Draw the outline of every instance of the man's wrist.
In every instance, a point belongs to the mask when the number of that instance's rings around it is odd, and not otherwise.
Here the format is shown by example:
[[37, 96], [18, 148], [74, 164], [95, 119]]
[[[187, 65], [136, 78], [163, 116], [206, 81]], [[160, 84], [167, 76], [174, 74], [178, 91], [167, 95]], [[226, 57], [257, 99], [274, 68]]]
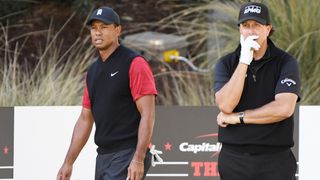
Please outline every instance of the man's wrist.
[[144, 151], [136, 151], [134, 154], [133, 159], [136, 161], [143, 162], [145, 158], [145, 153], [142, 152]]
[[143, 165], [145, 163], [142, 161], [138, 161], [133, 159], [131, 162]]
[[239, 112], [238, 116], [240, 124], [246, 124], [244, 123], [244, 119], [245, 113], [243, 112]]
[[251, 64], [243, 61], [239, 61], [239, 64], [243, 64], [249, 66]]

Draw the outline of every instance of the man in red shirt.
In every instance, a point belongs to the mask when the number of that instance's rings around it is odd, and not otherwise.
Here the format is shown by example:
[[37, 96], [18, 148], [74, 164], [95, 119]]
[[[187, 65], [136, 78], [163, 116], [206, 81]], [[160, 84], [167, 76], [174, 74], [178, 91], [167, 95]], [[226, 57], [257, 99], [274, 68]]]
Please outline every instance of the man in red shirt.
[[121, 32], [120, 18], [114, 10], [108, 7], [102, 7], [95, 10], [92, 14], [88, 22], [90, 29], [92, 42], [99, 52], [99, 56], [95, 62], [89, 67], [86, 77], [86, 81], [84, 90], [82, 110], [74, 129], [71, 143], [63, 164], [58, 173], [57, 180], [63, 180], [70, 179], [74, 162], [87, 141], [94, 123], [96, 128], [95, 135], [95, 142], [98, 146], [97, 153], [95, 179], [98, 180], [138, 180], [143, 179], [151, 163], [151, 156], [148, 152], [148, 147], [152, 135], [155, 117], [155, 97], [157, 93], [153, 76], [150, 67], [145, 59], [133, 51], [121, 45], [118, 39]]

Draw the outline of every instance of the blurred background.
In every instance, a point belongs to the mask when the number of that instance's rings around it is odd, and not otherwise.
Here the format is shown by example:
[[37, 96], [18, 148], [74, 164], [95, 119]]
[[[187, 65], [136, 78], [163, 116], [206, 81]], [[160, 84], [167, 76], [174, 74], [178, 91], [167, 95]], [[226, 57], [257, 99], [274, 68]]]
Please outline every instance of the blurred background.
[[[237, 20], [240, 4], [247, 1], [233, 0], [98, 0], [0, 0], [0, 106], [46, 106], [81, 105], [83, 86], [83, 80], [86, 69], [94, 60], [97, 54], [90, 42], [89, 30], [85, 25], [86, 20], [93, 9], [103, 5], [112, 7], [120, 15], [123, 27], [121, 42], [141, 53], [148, 59], [155, 77], [159, 93], [156, 105], [206, 106], [215, 105], [212, 87], [214, 78], [212, 74], [215, 64], [220, 57], [235, 49], [239, 42], [239, 34], [237, 24]], [[302, 105], [315, 105], [320, 104], [320, 48], [320, 3], [316, 0], [303, 1], [299, 0], [268, 0], [263, 2], [268, 5], [275, 33], [270, 37], [279, 47], [286, 50], [298, 60], [301, 68], [302, 92]]]

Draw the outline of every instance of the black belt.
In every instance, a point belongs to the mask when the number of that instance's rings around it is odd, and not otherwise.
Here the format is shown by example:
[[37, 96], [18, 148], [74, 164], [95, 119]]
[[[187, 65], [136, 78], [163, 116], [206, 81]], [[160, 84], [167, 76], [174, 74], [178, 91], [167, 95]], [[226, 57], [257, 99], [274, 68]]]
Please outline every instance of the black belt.
[[258, 145], [239, 145], [229, 144], [223, 143], [223, 148], [224, 148], [235, 151], [241, 153], [251, 155], [267, 154], [276, 153], [288, 150], [291, 148], [288, 146], [276, 146]]

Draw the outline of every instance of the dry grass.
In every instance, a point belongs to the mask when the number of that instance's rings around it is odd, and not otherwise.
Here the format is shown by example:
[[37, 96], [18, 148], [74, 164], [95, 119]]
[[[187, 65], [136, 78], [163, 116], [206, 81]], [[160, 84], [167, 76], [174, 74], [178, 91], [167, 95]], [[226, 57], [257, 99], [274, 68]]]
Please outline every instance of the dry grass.
[[[270, 0], [265, 2], [269, 7], [273, 25], [277, 32], [271, 37], [276, 43], [280, 47], [284, 49], [294, 56], [299, 62], [301, 68], [302, 94], [302, 99], [301, 104], [306, 105], [313, 105], [320, 104], [320, 77], [320, 52], [316, 50], [320, 45], [320, 25], [317, 21], [320, 17], [320, 5], [316, 0], [312, 0], [308, 3], [298, 0]], [[233, 2], [227, 1], [222, 3], [217, 1], [203, 1], [203, 4], [191, 6], [160, 21], [157, 25], [152, 24], [150, 27], [158, 26], [160, 31], [165, 28], [174, 29], [178, 29], [176, 34], [188, 37], [191, 44], [191, 55], [190, 59], [201, 67], [212, 68], [219, 58], [223, 55], [234, 50], [238, 44], [239, 34], [237, 26], [237, 18], [240, 5], [243, 1], [237, 1]], [[163, 104], [170, 104], [175, 103], [181, 105], [208, 105], [215, 104], [207, 85], [211, 85], [213, 79], [210, 74], [199, 74], [199, 80], [194, 80], [196, 75], [192, 72], [189, 76], [185, 76], [186, 72], [181, 73], [177, 71], [173, 73], [167, 73], [167, 80], [179, 78], [173, 81], [177, 84], [172, 85], [166, 81], [161, 82], [165, 88], [172, 91], [163, 91]]]
[[[17, 62], [22, 58], [20, 52], [24, 44], [18, 44], [12, 45], [12, 39], [8, 39], [8, 26], [1, 26], [0, 41], [0, 106], [35, 105], [79, 105], [81, 101], [83, 78], [84, 72], [93, 57], [93, 49], [88, 46], [89, 38], [83, 39], [77, 39], [67, 51], [61, 53], [61, 45], [63, 41], [59, 36], [59, 32], [48, 34], [48, 41], [45, 47], [39, 47], [37, 68], [30, 70]], [[159, 31], [175, 32], [174, 34], [187, 37], [190, 44], [189, 49], [190, 54], [188, 58], [199, 67], [212, 70], [215, 64], [220, 57], [235, 49], [238, 43], [237, 16], [241, 1], [227, 1], [223, 3], [217, 0], [207, 1], [201, 3], [185, 5], [183, 10], [172, 14], [156, 23], [146, 23], [137, 25], [140, 29], [155, 29]], [[308, 105], [320, 104], [320, 80], [319, 76], [320, 70], [320, 53], [317, 49], [320, 45], [320, 25], [317, 21], [320, 17], [320, 3], [316, 0], [310, 0], [307, 4], [299, 0], [267, 0], [276, 32], [272, 37], [278, 46], [285, 49], [299, 61], [301, 67], [302, 89], [302, 100], [301, 104]], [[186, 105], [191, 106], [214, 105], [214, 97], [211, 90], [213, 81], [212, 72], [206, 73], [200, 73], [188, 71], [184, 68], [173, 69], [171, 64], [163, 63], [168, 70], [164, 72], [157, 72], [155, 76], [159, 91], [157, 104], [162, 105]], [[34, 33], [44, 33], [42, 32], [32, 32], [23, 36], [30, 36]], [[168, 0], [163, 0], [159, 3], [164, 3]], [[134, 32], [138, 29], [129, 31]]]
[[[29, 105], [33, 106], [40, 105], [80, 105], [83, 86], [83, 82], [84, 72], [93, 58], [93, 49], [88, 47], [89, 37], [82, 39], [77, 39], [66, 52], [61, 52], [61, 46], [64, 41], [58, 38], [60, 31], [53, 34], [48, 31], [46, 47], [39, 47], [39, 52], [35, 69], [30, 70], [27, 66], [17, 62], [22, 58], [20, 52], [24, 45], [15, 44], [15, 49], [10, 49], [11, 41], [8, 37], [8, 27], [1, 26], [2, 34], [0, 38], [1, 44], [0, 48], [2, 52], [0, 58], [1, 65], [0, 72], [0, 106], [18, 106]], [[32, 35], [32, 33], [28, 33], [25, 38]]]

